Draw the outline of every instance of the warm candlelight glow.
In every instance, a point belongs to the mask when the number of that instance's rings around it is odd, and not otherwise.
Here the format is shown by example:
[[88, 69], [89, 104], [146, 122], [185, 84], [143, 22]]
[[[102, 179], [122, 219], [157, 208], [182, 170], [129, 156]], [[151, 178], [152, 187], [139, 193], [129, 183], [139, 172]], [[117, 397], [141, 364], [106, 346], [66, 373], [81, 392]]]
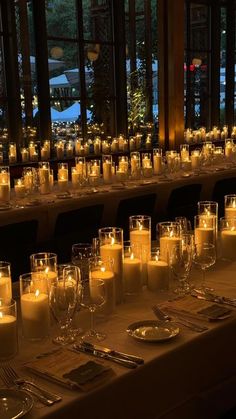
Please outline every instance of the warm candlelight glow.
[[38, 289], [37, 289], [35, 293], [35, 297], [37, 298], [39, 296], [40, 292]]

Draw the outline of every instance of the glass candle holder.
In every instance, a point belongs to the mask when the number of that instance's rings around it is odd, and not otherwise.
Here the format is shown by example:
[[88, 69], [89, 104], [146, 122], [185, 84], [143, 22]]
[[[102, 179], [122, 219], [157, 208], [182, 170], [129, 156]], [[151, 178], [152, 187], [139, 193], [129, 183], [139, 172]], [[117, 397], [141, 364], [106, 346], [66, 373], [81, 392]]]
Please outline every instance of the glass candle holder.
[[75, 154], [78, 155], [80, 154], [80, 151], [83, 140], [82, 138], [77, 138], [75, 141]]
[[39, 183], [40, 193], [42, 194], [46, 194], [50, 193], [50, 166], [49, 162], [39, 162], [39, 172], [38, 170], [39, 176]]
[[236, 254], [235, 250], [236, 244], [236, 217], [232, 218], [228, 218], [222, 217], [220, 220], [220, 239], [221, 257], [224, 259], [233, 261], [236, 260]]
[[77, 243], [72, 245], [72, 253], [71, 258], [73, 265], [78, 266], [80, 270], [82, 282], [89, 279], [89, 261], [90, 259], [93, 255], [93, 251], [91, 243]]
[[25, 147], [21, 149], [21, 158], [22, 162], [28, 162], [29, 160], [29, 150]]
[[72, 186], [74, 189], [78, 188], [79, 184], [80, 184], [79, 180], [81, 175], [78, 172], [76, 168], [77, 167], [71, 167], [71, 178]]
[[104, 183], [108, 184], [112, 182], [112, 156], [110, 155], [103, 155], [102, 159], [103, 177]]
[[34, 189], [34, 168], [30, 167], [24, 167], [23, 170], [23, 175], [24, 183], [26, 190], [26, 191], [28, 194], [33, 193]]
[[201, 245], [205, 243], [210, 243], [215, 245], [216, 241], [216, 216], [212, 215], [198, 215], [194, 216], [194, 236], [195, 244], [197, 244]]
[[74, 154], [74, 147], [72, 142], [70, 141], [69, 140], [66, 144], [66, 157], [68, 158], [72, 158]]
[[107, 227], [99, 229], [100, 251], [100, 255], [102, 260], [113, 259], [114, 263], [115, 284], [115, 288], [116, 304], [121, 303], [123, 296], [123, 229], [115, 227]]
[[68, 163], [58, 163], [58, 187], [60, 191], [64, 191], [68, 189]]
[[42, 146], [41, 147], [40, 152], [41, 160], [43, 160], [44, 161], [49, 159], [50, 157], [50, 147], [45, 147], [44, 145]]
[[5, 202], [9, 202], [10, 200], [10, 173], [9, 166], [4, 166], [0, 167], [0, 201]]
[[140, 153], [138, 152], [133, 152], [131, 153], [130, 154], [131, 173], [131, 177], [134, 179], [139, 179], [141, 175], [141, 168], [140, 157]]
[[180, 147], [180, 153], [181, 161], [189, 160], [189, 144], [181, 144]]
[[55, 145], [56, 151], [56, 155], [58, 160], [60, 160], [64, 158], [64, 151], [65, 145], [63, 140], [59, 140]]
[[18, 350], [18, 339], [17, 316], [17, 303], [13, 300], [7, 301], [4, 299], [0, 298], [0, 340], [2, 344], [0, 346], [0, 361], [6, 361], [12, 358], [17, 354]]
[[85, 157], [81, 157], [81, 156], [79, 157], [75, 157], [75, 166], [77, 171], [79, 175], [86, 177], [86, 161]]
[[196, 149], [191, 152], [191, 166], [193, 170], [198, 170], [200, 166], [201, 158], [201, 153], [200, 149]]
[[162, 172], [162, 149], [160, 148], [154, 148], [153, 151], [153, 167], [154, 175], [160, 175]]
[[129, 217], [129, 226], [130, 242], [132, 247], [139, 246], [141, 249], [141, 255], [142, 263], [147, 263], [147, 261], [150, 257], [151, 249], [151, 217], [146, 215], [135, 215]]
[[31, 271], [34, 272], [38, 273], [43, 274], [43, 278], [44, 276], [49, 284], [57, 279], [57, 256], [55, 253], [47, 252], [41, 252], [30, 255], [30, 257]]
[[10, 262], [4, 261], [0, 261], [0, 298], [7, 302], [9, 302], [12, 298], [12, 291], [11, 272], [11, 266]]
[[142, 168], [143, 176], [146, 177], [151, 177], [153, 174], [152, 164], [151, 153], [143, 153], [142, 156]]
[[100, 178], [100, 160], [96, 159], [94, 159], [89, 162], [88, 163], [87, 168], [88, 172], [88, 176], [89, 184], [92, 186], [96, 186], [99, 184]]
[[139, 150], [141, 148], [142, 142], [142, 134], [140, 133], [136, 133], [135, 138], [136, 150]]
[[101, 141], [100, 137], [95, 137], [94, 144], [93, 143], [94, 149], [94, 154], [96, 154], [97, 155], [101, 153]]
[[136, 149], [136, 145], [134, 137], [130, 137], [129, 140], [129, 148], [130, 152], [132, 152]]
[[159, 237], [160, 243], [160, 255], [162, 259], [168, 262], [168, 256], [171, 251], [172, 247], [173, 247], [180, 243], [181, 237], [180, 239], [181, 231], [180, 224], [177, 222], [168, 221], [166, 222], [161, 222], [157, 224], [157, 233]]
[[25, 197], [26, 195], [26, 188], [24, 182], [24, 177], [18, 179], [14, 179], [14, 189], [16, 198], [18, 198], [20, 199]]
[[234, 145], [235, 147], [234, 140], [232, 139], [228, 139], [228, 137], [225, 141], [225, 154], [226, 158], [231, 159], [233, 153]]
[[109, 258], [107, 259], [103, 259], [99, 256], [93, 256], [89, 261], [89, 279], [91, 280], [96, 279], [100, 279], [104, 281], [105, 288], [106, 298], [105, 304], [101, 307], [100, 312], [104, 313], [104, 314], [108, 315], [113, 313], [115, 309], [115, 282], [114, 267], [114, 263], [113, 259]]
[[17, 156], [16, 143], [10, 142], [9, 145], [9, 151], [8, 153], [9, 163], [12, 164], [16, 163], [17, 159]]
[[150, 291], [155, 291], [153, 292], [168, 290], [169, 286], [169, 268], [168, 264], [165, 259], [164, 260], [160, 253], [160, 248], [155, 250], [157, 251], [151, 253], [150, 257], [147, 263], [147, 286]]
[[34, 142], [35, 141], [30, 141], [29, 145], [28, 149], [29, 147], [29, 157], [31, 161], [34, 154], [36, 151], [36, 146]]
[[50, 317], [47, 282], [46, 277], [38, 273], [36, 276], [34, 272], [24, 274], [19, 277], [20, 287], [20, 298], [22, 322], [22, 330], [24, 338], [29, 339], [35, 340], [42, 339], [49, 336], [50, 326]]
[[215, 218], [214, 225], [215, 223], [216, 232], [217, 234], [218, 228], [218, 203], [214, 201], [199, 201], [197, 205], [198, 211], [198, 215], [200, 215], [201, 216], [203, 220], [208, 217], [212, 217]]
[[103, 140], [102, 143], [102, 152], [103, 154], [107, 154], [111, 152], [111, 147], [110, 143], [106, 140]]
[[140, 246], [124, 245], [123, 273], [124, 289], [124, 293], [127, 295], [135, 295], [141, 292], [142, 286], [142, 269], [141, 250]]
[[230, 195], [225, 195], [224, 200], [225, 218], [229, 218], [230, 219], [236, 217], [236, 194], [228, 194]]

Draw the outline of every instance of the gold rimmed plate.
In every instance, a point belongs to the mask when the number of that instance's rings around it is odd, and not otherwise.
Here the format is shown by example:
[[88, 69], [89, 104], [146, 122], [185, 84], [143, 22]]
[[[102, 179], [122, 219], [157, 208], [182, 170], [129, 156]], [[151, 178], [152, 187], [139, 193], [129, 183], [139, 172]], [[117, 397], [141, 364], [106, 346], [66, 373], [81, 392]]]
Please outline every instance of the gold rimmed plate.
[[11, 418], [17, 419], [22, 417], [28, 413], [32, 409], [34, 401], [32, 397], [26, 392], [22, 390], [10, 389], [0, 389], [0, 418], [3, 419], [13, 419]]
[[178, 326], [171, 322], [160, 321], [156, 320], [145, 320], [137, 322], [130, 324], [126, 330], [129, 335], [135, 339], [140, 341], [151, 342], [160, 342], [167, 341], [177, 336], [180, 330]]

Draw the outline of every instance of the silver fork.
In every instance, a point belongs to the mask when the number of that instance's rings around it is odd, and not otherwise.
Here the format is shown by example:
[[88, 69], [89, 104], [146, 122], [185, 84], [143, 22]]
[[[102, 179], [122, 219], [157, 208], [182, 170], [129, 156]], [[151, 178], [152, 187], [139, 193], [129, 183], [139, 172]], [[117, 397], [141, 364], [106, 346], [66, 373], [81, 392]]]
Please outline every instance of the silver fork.
[[[19, 376], [13, 368], [9, 365], [2, 365], [0, 369], [0, 375], [3, 380], [7, 386], [9, 386], [16, 385], [21, 387], [35, 395], [38, 399], [44, 403], [49, 405], [53, 404], [62, 400], [61, 396], [60, 396], [45, 389], [31, 381]], [[36, 390], [32, 390], [29, 386], [33, 387]]]
[[174, 320], [175, 323], [183, 326], [193, 331], [200, 333], [207, 330], [209, 329], [205, 326], [201, 326], [183, 318], [183, 317], [176, 315], [174, 315], [174, 319], [169, 315], [161, 310], [157, 305], [153, 305], [155, 306], [152, 306], [152, 309], [157, 318], [162, 321], [169, 321]]

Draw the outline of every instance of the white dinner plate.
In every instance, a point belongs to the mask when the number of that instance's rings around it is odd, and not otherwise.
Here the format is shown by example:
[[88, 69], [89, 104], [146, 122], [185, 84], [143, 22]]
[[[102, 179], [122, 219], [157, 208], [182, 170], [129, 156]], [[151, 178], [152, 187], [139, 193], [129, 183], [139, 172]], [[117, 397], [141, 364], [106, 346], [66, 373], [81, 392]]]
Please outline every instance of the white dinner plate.
[[10, 419], [14, 418], [17, 419], [22, 417], [32, 409], [33, 405], [33, 398], [26, 392], [21, 390], [7, 389], [0, 389], [0, 419]]
[[143, 321], [133, 323], [133, 324], [129, 325], [126, 331], [132, 337], [138, 340], [149, 342], [161, 342], [169, 340], [173, 338], [178, 335], [180, 330], [174, 323], [170, 322], [161, 321], [155, 320], [143, 320]]

